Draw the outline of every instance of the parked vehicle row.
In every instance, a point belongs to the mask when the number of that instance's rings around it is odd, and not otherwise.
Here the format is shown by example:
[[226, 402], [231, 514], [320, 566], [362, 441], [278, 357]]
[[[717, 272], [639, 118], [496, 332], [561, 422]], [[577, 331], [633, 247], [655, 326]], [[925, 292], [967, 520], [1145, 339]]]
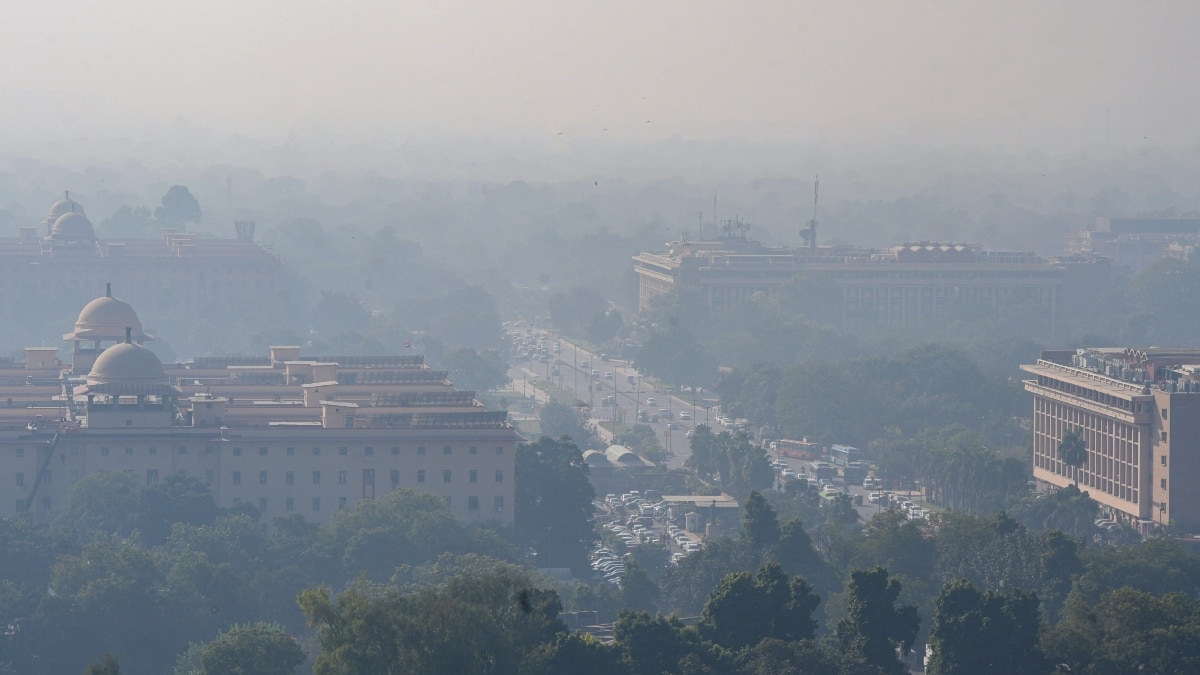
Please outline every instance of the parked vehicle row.
[[593, 552], [591, 566], [601, 578], [614, 585], [619, 586], [621, 577], [625, 570], [624, 559], [610, 549], [602, 547]]
[[883, 507], [888, 508], [895, 508], [903, 512], [912, 520], [926, 520], [931, 513], [927, 510], [917, 505], [910, 500], [890, 492], [883, 492], [875, 491], [868, 494], [868, 501], [873, 504], [879, 504]]

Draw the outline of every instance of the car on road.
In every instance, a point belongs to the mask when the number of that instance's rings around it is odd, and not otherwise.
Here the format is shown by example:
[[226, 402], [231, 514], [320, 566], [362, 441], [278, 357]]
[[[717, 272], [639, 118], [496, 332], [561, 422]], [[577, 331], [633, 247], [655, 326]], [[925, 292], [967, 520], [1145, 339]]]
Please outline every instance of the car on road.
[[605, 378], [610, 380], [614, 379], [614, 373], [610, 371], [606, 371], [604, 376]]
[[684, 411], [679, 414], [679, 418], [684, 421], [688, 421], [692, 420], [692, 413]]
[[590, 371], [590, 376], [594, 379], [598, 379], [600, 375], [599, 371], [594, 369]]
[[647, 397], [646, 402], [647, 406], [655, 406], [656, 404], [656, 399], [653, 397]]

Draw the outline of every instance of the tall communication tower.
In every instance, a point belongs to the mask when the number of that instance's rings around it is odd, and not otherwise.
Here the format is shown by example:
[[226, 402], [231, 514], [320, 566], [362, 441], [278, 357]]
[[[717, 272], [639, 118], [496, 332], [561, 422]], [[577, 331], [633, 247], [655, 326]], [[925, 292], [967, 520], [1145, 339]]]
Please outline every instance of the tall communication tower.
[[800, 229], [799, 234], [805, 245], [809, 248], [810, 254], [815, 255], [817, 243], [817, 231], [818, 227], [817, 212], [819, 193], [819, 173], [814, 180], [814, 191], [813, 216], [806, 226]]

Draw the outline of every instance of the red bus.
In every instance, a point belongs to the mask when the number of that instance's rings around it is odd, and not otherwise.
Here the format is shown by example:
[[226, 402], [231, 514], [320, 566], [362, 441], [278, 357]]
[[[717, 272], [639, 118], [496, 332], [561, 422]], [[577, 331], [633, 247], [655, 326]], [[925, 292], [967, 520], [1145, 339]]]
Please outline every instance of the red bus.
[[771, 443], [771, 448], [777, 456], [788, 457], [806, 460], [812, 460], [821, 458], [823, 448], [819, 443], [811, 442], [806, 439], [798, 441], [797, 440], [781, 439]]

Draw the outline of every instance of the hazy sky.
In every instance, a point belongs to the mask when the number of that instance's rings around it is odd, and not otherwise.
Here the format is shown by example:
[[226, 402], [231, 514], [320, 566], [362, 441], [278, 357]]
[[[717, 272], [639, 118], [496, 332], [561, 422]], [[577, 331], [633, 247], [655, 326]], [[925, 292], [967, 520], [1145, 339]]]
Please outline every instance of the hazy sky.
[[252, 0], [42, 0], [6, 5], [0, 32], [0, 153], [8, 145], [43, 136], [48, 142], [191, 132], [279, 139], [298, 134], [350, 144], [374, 137], [398, 140], [461, 136], [552, 144], [609, 138], [634, 143], [683, 138], [941, 144], [1027, 149], [1098, 145], [1180, 147], [1200, 143], [1200, 71], [1200, 2], [1000, 1], [773, 2], [508, 0], [461, 2]]

